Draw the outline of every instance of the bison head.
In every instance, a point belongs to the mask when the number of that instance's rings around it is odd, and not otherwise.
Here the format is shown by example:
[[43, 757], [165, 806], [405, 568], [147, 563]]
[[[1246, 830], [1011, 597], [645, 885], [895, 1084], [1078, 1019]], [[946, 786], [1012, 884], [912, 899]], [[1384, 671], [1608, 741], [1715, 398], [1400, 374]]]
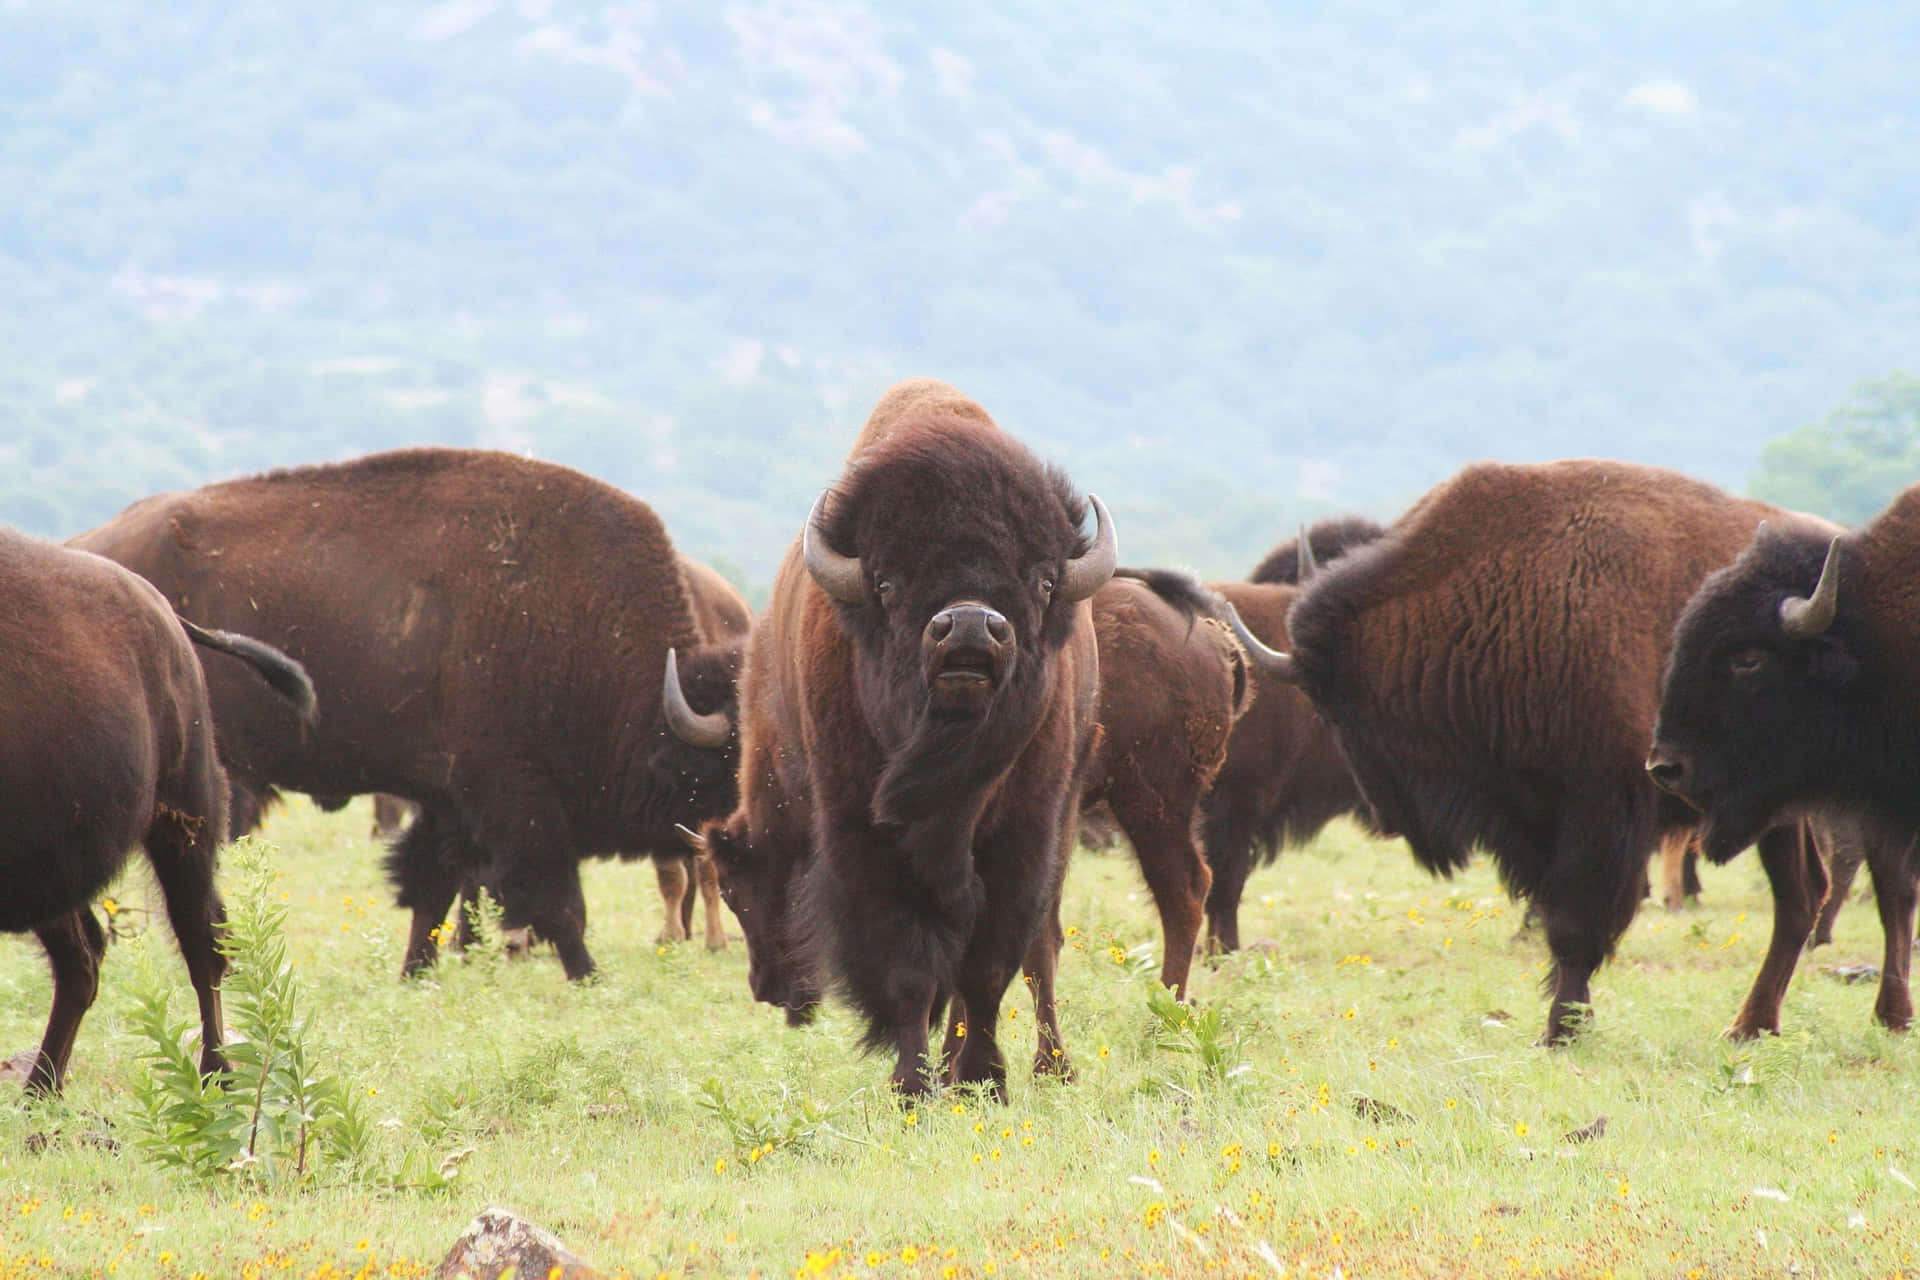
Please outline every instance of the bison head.
[[740, 923], [747, 942], [750, 991], [756, 1000], [784, 1008], [791, 1025], [810, 1021], [821, 997], [817, 982], [797, 957], [797, 949], [789, 935], [789, 900], [799, 860], [755, 845], [749, 834], [746, 817], [738, 813], [728, 820], [711, 822], [701, 834], [682, 828], [683, 839], [699, 855], [713, 858], [723, 898]]
[[1072, 634], [1077, 606], [1110, 578], [1117, 562], [1116, 536], [1103, 504], [1092, 498], [1096, 529], [1090, 538], [1081, 531], [1086, 509], [1060, 472], [1040, 465], [1011, 438], [976, 433], [962, 440], [933, 432], [881, 445], [855, 463], [839, 486], [818, 499], [803, 534], [804, 567], [835, 604], [841, 626], [852, 642], [855, 692], [866, 726], [888, 760], [872, 801], [875, 822], [903, 825], [927, 816], [953, 797], [973, 792], [1007, 767], [1031, 736], [1045, 707], [1052, 658]]
[[1839, 800], [1848, 768], [1848, 725], [1861, 715], [1860, 648], [1863, 636], [1857, 601], [1847, 601], [1845, 554], [1841, 541], [1810, 530], [1773, 530], [1764, 525], [1738, 561], [1706, 578], [1677, 623], [1647, 770], [1654, 783], [1703, 812], [1702, 849], [1715, 862], [1727, 860], [1791, 812]]
[[[667, 650], [660, 714], [647, 764], [648, 795], [656, 809], [665, 804], [664, 823], [693, 827], [709, 818], [730, 812], [736, 806], [738, 749], [736, 684], [741, 661], [737, 645], [704, 645], [682, 653]], [[657, 843], [670, 846], [673, 833], [665, 831]]]

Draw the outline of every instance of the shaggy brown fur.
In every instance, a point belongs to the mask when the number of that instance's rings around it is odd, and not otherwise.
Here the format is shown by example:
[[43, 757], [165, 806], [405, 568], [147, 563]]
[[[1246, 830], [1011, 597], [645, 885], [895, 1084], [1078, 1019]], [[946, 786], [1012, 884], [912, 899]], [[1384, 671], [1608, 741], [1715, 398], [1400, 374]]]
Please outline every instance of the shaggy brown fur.
[[7, 727], [0, 735], [0, 931], [34, 931], [46, 949], [54, 973], [54, 1000], [45, 1035], [26, 1082], [30, 1092], [59, 1092], [81, 1020], [95, 997], [105, 936], [88, 903], [111, 884], [135, 844], [145, 847], [201, 1007], [202, 1071], [220, 1070], [223, 1033], [218, 986], [225, 965], [214, 941], [225, 916], [213, 882], [216, 853], [226, 834], [226, 783], [218, 764], [205, 682], [194, 644], [237, 656], [253, 685], [283, 703], [298, 724], [311, 722], [314, 693], [297, 666], [258, 642], [183, 626], [155, 588], [108, 560], [0, 531], [0, 702]]
[[[1554, 959], [1548, 1041], [1564, 1040], [1589, 996], [1589, 977], [1611, 952], [1644, 893], [1648, 857], [1660, 831], [1694, 822], [1693, 815], [1652, 788], [1643, 769], [1673, 622], [1708, 572], [1736, 557], [1760, 521], [1783, 513], [1671, 472], [1623, 463], [1579, 460], [1535, 466], [1475, 465], [1430, 492], [1377, 542], [1346, 555], [1306, 588], [1289, 617], [1301, 686], [1335, 730], [1377, 826], [1407, 837], [1419, 862], [1440, 874], [1462, 867], [1475, 843], [1490, 850], [1508, 887], [1528, 897], [1542, 918]], [[1773, 945], [1733, 1030], [1745, 1036], [1777, 1025], [1779, 1001], [1826, 885], [1820, 862], [1794, 825], [1761, 837], [1761, 854], [1777, 898]]]
[[703, 646], [667, 534], [648, 506], [605, 484], [560, 466], [488, 451], [418, 449], [264, 475], [145, 500], [74, 543], [117, 559], [155, 582], [185, 616], [264, 635], [300, 658], [331, 697], [316, 732], [303, 735], [287, 710], [222, 660], [206, 664], [223, 757], [242, 786], [258, 794], [277, 786], [333, 798], [384, 790], [422, 806], [388, 861], [403, 905], [415, 916], [405, 964], [411, 972], [434, 960], [434, 934], [465, 875], [496, 858], [508, 926], [530, 926], [555, 943], [569, 977], [591, 973], [577, 863], [582, 855], [671, 846], [674, 825], [726, 811], [733, 797], [729, 753], [680, 744], [661, 718], [664, 654], [675, 645], [688, 701], [701, 713], [729, 706], [736, 659], [726, 650]]
[[[869, 1045], [895, 1049], [894, 1087], [909, 1095], [925, 1092], [929, 1024], [952, 998], [949, 1080], [985, 1083], [1004, 1096], [1005, 1065], [995, 1039], [1004, 990], [1030, 950], [1046, 966], [1058, 943], [1046, 927], [1057, 902], [1080, 782], [1094, 747], [1098, 667], [1089, 605], [1048, 596], [1068, 561], [1086, 553], [1083, 502], [973, 404], [946, 385], [922, 380], [894, 387], [875, 409], [834, 492], [821, 534], [836, 554], [859, 557], [864, 591], [858, 603], [832, 600], [810, 575], [797, 541], [782, 564], [767, 613], [754, 633], [744, 687], [739, 811], [708, 834], [728, 899], [747, 932], [754, 994], [798, 1012], [818, 998], [814, 970], [839, 984], [867, 1020]], [[964, 600], [990, 608], [1007, 636], [981, 686], [949, 687], [932, 621]]]

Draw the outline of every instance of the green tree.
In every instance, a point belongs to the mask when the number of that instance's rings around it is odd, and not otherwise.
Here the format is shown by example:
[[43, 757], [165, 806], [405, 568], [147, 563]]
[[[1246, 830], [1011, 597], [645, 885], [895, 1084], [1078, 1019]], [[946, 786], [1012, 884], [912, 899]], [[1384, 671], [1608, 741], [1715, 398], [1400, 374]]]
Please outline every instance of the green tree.
[[1920, 480], [1920, 377], [1898, 371], [1887, 378], [1857, 383], [1844, 403], [1818, 423], [1800, 428], [1766, 445], [1751, 485], [1754, 496], [1791, 508], [1810, 511], [1853, 526], [1881, 511], [1899, 490]]

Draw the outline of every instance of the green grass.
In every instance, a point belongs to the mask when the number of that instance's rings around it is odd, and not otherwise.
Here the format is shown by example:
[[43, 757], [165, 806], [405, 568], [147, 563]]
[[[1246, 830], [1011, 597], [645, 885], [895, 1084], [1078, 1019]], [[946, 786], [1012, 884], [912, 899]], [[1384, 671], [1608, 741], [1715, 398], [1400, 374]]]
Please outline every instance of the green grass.
[[[1741, 1046], [1720, 1040], [1764, 949], [1771, 909], [1756, 861], [1707, 872], [1707, 905], [1680, 916], [1645, 910], [1596, 984], [1596, 1023], [1572, 1049], [1539, 1050], [1544, 952], [1483, 866], [1451, 884], [1427, 879], [1398, 845], [1374, 845], [1346, 826], [1254, 878], [1242, 930], [1272, 945], [1196, 971], [1195, 994], [1218, 1027], [1169, 1031], [1148, 1007], [1158, 928], [1130, 858], [1081, 855], [1068, 883], [1062, 1017], [1079, 1079], [1068, 1086], [1016, 1074], [1009, 1106], [950, 1096], [907, 1114], [884, 1091], [888, 1063], [856, 1056], [854, 1020], [840, 1007], [799, 1032], [747, 997], [744, 951], [655, 946], [661, 911], [646, 865], [592, 864], [586, 881], [600, 980], [569, 986], [549, 953], [522, 964], [490, 955], [444, 965], [432, 981], [397, 979], [405, 923], [381, 884], [364, 805], [331, 817], [298, 803], [269, 822], [290, 950], [321, 1063], [355, 1090], [375, 1124], [375, 1171], [446, 1169], [453, 1183], [438, 1193], [327, 1171], [316, 1185], [203, 1184], [159, 1166], [134, 1146], [139, 1044], [130, 1027], [143, 947], [186, 1011], [191, 993], [165, 927], [111, 949], [62, 1104], [34, 1104], [0, 1093], [0, 1275], [425, 1275], [474, 1213], [496, 1203], [538, 1220], [608, 1271], [695, 1276], [1476, 1275], [1887, 1275], [1920, 1267], [1920, 1072], [1914, 1045], [1870, 1025], [1871, 988], [1846, 986], [1825, 972], [1837, 962], [1879, 960], [1878, 924], [1869, 905], [1848, 908], [1834, 949], [1809, 956], [1787, 1001], [1784, 1036]], [[0, 943], [0, 1052], [35, 1044], [50, 995], [42, 959], [24, 938]], [[1009, 998], [1003, 1041], [1023, 1069], [1031, 1053], [1031, 1005]], [[141, 871], [118, 891], [136, 910], [157, 898]], [[1561, 1137], [1605, 1114], [1605, 1136], [1576, 1146]]]

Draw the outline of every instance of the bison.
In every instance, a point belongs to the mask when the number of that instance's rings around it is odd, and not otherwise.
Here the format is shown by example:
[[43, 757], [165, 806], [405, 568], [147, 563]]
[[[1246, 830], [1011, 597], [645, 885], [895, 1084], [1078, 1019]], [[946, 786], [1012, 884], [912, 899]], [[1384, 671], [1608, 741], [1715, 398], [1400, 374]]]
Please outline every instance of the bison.
[[1251, 583], [1217, 582], [1208, 585], [1231, 605], [1256, 638], [1252, 703], [1233, 728], [1225, 761], [1203, 805], [1203, 843], [1213, 876], [1206, 907], [1210, 945], [1228, 953], [1240, 947], [1238, 912], [1246, 881], [1255, 865], [1271, 860], [1281, 848], [1307, 842], [1335, 817], [1357, 810], [1360, 796], [1330, 731], [1305, 696], [1256, 660], [1264, 646], [1283, 651], [1291, 644], [1285, 617], [1314, 564], [1328, 562], [1379, 537], [1382, 527], [1356, 516], [1323, 521], [1272, 551], [1255, 571]]
[[1920, 579], [1920, 486], [1903, 492], [1880, 516], [1851, 534], [1806, 518], [1770, 520], [1726, 567], [1701, 582], [1674, 629], [1646, 770], [1657, 784], [1701, 810], [1703, 851], [1711, 861], [1727, 858], [1759, 833], [1803, 814], [1832, 815], [1843, 830], [1862, 838], [1887, 946], [1875, 1016], [1889, 1027], [1905, 1028], [1913, 1015], [1907, 986], [1920, 854], [1920, 698], [1920, 621], [1913, 605], [1913, 584]]
[[[1052, 950], [1049, 918], [1058, 897], [1082, 777], [1094, 753], [1098, 665], [1088, 600], [1113, 574], [1117, 556], [1113, 525], [1097, 499], [1080, 500], [1060, 471], [1043, 466], [973, 402], [943, 383], [918, 379], [891, 388], [868, 419], [839, 481], [820, 497], [778, 572], [767, 612], [754, 632], [744, 682], [739, 811], [709, 834], [723, 889], [747, 933], [754, 995], [799, 1011], [814, 993], [797, 988], [817, 965], [865, 1017], [867, 1046], [895, 1050], [891, 1085], [910, 1098], [933, 1087], [922, 1073], [930, 1024], [951, 999], [955, 1032], [946, 1078], [1005, 1094], [1005, 1064], [996, 1040], [999, 1004], [1023, 958]], [[1097, 523], [1091, 540], [1080, 531], [1090, 501]]]
[[[1490, 851], [1508, 888], [1528, 898], [1542, 919], [1553, 958], [1547, 1043], [1568, 1039], [1589, 997], [1589, 978], [1611, 953], [1644, 892], [1649, 854], [1661, 831], [1692, 824], [1693, 814], [1649, 784], [1643, 765], [1673, 623], [1702, 579], [1737, 555], [1761, 520], [1780, 512], [1669, 471], [1624, 463], [1575, 459], [1536, 466], [1476, 464], [1428, 493], [1382, 537], [1342, 558], [1305, 589], [1289, 614], [1293, 677], [1333, 727], [1377, 829], [1406, 837], [1419, 863], [1442, 875], [1464, 866], [1474, 844]], [[1771, 949], [1732, 1031], [1743, 1036], [1777, 1024], [1779, 1002], [1826, 882], [1818, 859], [1796, 825], [1741, 827], [1742, 840], [1758, 839], [1777, 903]], [[1739, 847], [1709, 840], [1709, 854], [1725, 859]]]
[[[1223, 760], [1230, 729], [1250, 694], [1245, 655], [1224, 631], [1201, 619], [1222, 616], [1221, 601], [1186, 575], [1163, 571], [1122, 569], [1091, 598], [1100, 678], [1098, 747], [1084, 777], [1080, 818], [1101, 814], [1128, 837], [1161, 917], [1164, 945], [1161, 981], [1184, 995], [1211, 874], [1196, 829], [1196, 809]], [[778, 788], [758, 792], [749, 781], [743, 785], [743, 810], [727, 823], [713, 825], [695, 847], [711, 850], [726, 893], [749, 934], [750, 983], [756, 998], [785, 1007], [791, 1021], [804, 1021], [818, 1000], [819, 984], [790, 936], [787, 917], [791, 881], [812, 855], [803, 815], [797, 822]], [[1035, 1068], [1064, 1073], [1067, 1068], [1050, 997], [1059, 940], [1056, 923], [1050, 942], [1037, 942], [1028, 964], [1041, 1040]], [[767, 686], [754, 676], [767, 654], [755, 647], [742, 700], [743, 725], [761, 724]], [[772, 750], [778, 729], [763, 736], [746, 729], [742, 764]], [[763, 776], [777, 777], [776, 757], [770, 757]]]
[[[569, 978], [592, 973], [577, 861], [586, 854], [671, 847], [674, 823], [698, 822], [733, 807], [731, 710], [738, 650], [704, 642], [666, 530], [645, 503], [568, 468], [486, 450], [414, 449], [283, 471], [144, 500], [73, 543], [121, 562], [156, 584], [184, 617], [261, 635], [299, 659], [330, 694], [327, 714], [312, 733], [225, 660], [208, 661], [208, 683], [223, 757], [240, 786], [258, 795], [276, 786], [334, 798], [381, 790], [417, 802], [420, 812], [388, 857], [400, 904], [414, 913], [404, 966], [412, 973], [434, 961], [437, 930], [463, 880], [490, 864], [497, 870], [507, 926], [531, 928], [554, 943]], [[677, 679], [668, 680], [668, 650], [678, 650]]]
[[298, 665], [266, 644], [181, 621], [154, 587], [109, 561], [0, 530], [0, 654], [0, 700], [7, 728], [0, 736], [0, 930], [36, 933], [53, 967], [54, 998], [45, 1034], [26, 1080], [29, 1092], [60, 1091], [79, 1025], [95, 996], [106, 937], [88, 903], [112, 882], [135, 844], [145, 847], [199, 1002], [202, 1031], [201, 1071], [221, 1070], [224, 1035], [218, 986], [226, 965], [215, 940], [225, 915], [214, 885], [215, 854], [227, 836], [226, 782], [218, 761], [205, 681], [195, 645], [227, 656], [300, 727], [314, 722], [313, 686]]

